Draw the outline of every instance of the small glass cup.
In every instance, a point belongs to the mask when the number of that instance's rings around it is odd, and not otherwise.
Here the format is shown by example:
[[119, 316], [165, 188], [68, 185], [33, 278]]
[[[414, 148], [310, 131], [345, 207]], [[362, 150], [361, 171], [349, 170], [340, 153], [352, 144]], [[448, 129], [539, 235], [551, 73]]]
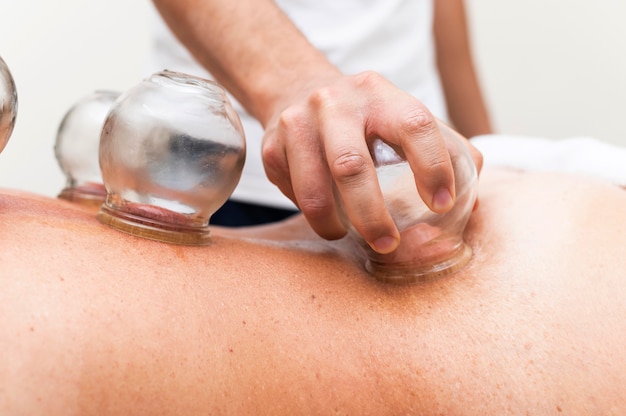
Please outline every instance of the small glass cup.
[[0, 152], [2, 152], [12, 134], [15, 124], [18, 107], [18, 100], [16, 87], [11, 73], [4, 60], [0, 56]]
[[210, 243], [208, 226], [211, 215], [225, 202], [234, 190], [241, 176], [246, 150], [244, 133], [240, 120], [222, 87], [215, 82], [182, 73], [163, 71], [154, 74], [122, 95], [110, 111], [103, 128], [99, 156], [103, 179], [108, 196], [97, 217], [101, 222], [121, 231], [141, 237], [175, 244], [194, 245], [206, 245]]
[[58, 128], [54, 150], [57, 161], [66, 178], [66, 185], [59, 195], [60, 198], [88, 206], [100, 207], [106, 198], [106, 191], [103, 184], [99, 161], [99, 146], [102, 129], [107, 115], [114, 103], [121, 93], [116, 91], [98, 90], [82, 98], [69, 109], [64, 116]]
[[358, 233], [349, 221], [340, 202], [339, 207], [340, 216], [350, 235], [358, 244], [366, 255], [366, 270], [380, 281], [397, 284], [407, 284], [434, 280], [455, 272], [467, 264], [472, 255], [471, 249], [463, 240], [463, 233], [474, 206], [477, 194], [477, 174], [476, 167], [462, 136], [439, 121], [439, 128], [445, 140], [454, 170], [455, 180], [455, 204], [451, 210], [443, 214], [438, 214], [430, 210], [420, 197], [415, 183], [414, 174], [405, 158], [396, 152], [394, 148], [377, 137], [369, 143], [370, 153], [376, 167], [378, 179], [387, 208], [400, 232], [400, 246], [394, 251], [385, 255], [375, 252]]

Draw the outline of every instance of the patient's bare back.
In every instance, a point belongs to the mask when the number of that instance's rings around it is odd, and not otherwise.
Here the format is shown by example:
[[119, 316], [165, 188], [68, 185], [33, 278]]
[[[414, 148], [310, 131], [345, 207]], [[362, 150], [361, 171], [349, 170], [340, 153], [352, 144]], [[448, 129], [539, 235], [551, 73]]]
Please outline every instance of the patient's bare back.
[[571, 176], [484, 171], [481, 178], [480, 205], [466, 233], [475, 257], [461, 272], [434, 282], [400, 287], [381, 284], [364, 272], [359, 255], [349, 241], [330, 243], [315, 238], [295, 221], [281, 225], [234, 231], [214, 229], [209, 247], [174, 246], [121, 234], [96, 222], [94, 213], [65, 202], [8, 191], [0, 195], [0, 383], [0, 414], [287, 414], [526, 414], [623, 414], [626, 410], [625, 297], [626, 194], [617, 188]]

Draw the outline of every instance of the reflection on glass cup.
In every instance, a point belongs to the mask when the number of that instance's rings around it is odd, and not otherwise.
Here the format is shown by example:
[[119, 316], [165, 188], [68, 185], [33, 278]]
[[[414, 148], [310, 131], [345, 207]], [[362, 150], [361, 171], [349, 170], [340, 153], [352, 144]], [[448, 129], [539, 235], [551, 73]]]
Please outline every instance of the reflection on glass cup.
[[18, 102], [17, 93], [14, 80], [9, 69], [4, 60], [0, 56], [0, 153], [4, 149], [14, 129], [18, 107]]
[[66, 178], [66, 185], [58, 197], [70, 201], [88, 205], [100, 206], [105, 201], [106, 195], [99, 164], [99, 146], [102, 129], [108, 113], [115, 101], [122, 94], [116, 91], [98, 90], [82, 98], [69, 109], [64, 116], [58, 128], [54, 150], [57, 161]]
[[365, 267], [374, 277], [384, 282], [400, 284], [429, 281], [451, 274], [463, 267], [471, 257], [471, 248], [463, 241], [463, 233], [472, 211], [477, 195], [477, 173], [475, 165], [462, 136], [444, 124], [439, 122], [439, 128], [445, 139], [455, 173], [455, 206], [445, 214], [433, 213], [422, 200], [415, 184], [414, 174], [405, 158], [400, 155], [394, 148], [380, 139], [373, 139], [369, 144], [370, 152], [376, 167], [378, 179], [386, 205], [400, 232], [401, 238], [399, 247], [393, 252], [388, 254], [380, 254], [371, 249], [350, 223], [340, 202], [340, 214], [349, 234], [361, 247], [367, 259]]
[[122, 95], [112, 108], [105, 122], [100, 143], [99, 159], [107, 197], [98, 215], [100, 221], [121, 231], [146, 238], [177, 244], [205, 245], [210, 243], [208, 226], [210, 217], [230, 196], [241, 177], [246, 151], [243, 128], [223, 88], [215, 82], [176, 72], [164, 71], [153, 75]]

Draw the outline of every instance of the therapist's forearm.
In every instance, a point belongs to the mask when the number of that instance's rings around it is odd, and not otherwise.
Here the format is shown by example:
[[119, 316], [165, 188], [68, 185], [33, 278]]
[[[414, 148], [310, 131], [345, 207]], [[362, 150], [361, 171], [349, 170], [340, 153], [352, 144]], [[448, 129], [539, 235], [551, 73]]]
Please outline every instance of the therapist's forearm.
[[313, 47], [282, 11], [270, 0], [154, 0], [154, 4], [174, 33], [204, 67], [241, 102], [247, 110], [265, 124], [272, 115], [281, 110], [290, 97], [304, 91], [314, 81], [339, 75], [339, 70], [330, 63], [323, 54]]
[[487, 108], [482, 94], [471, 51], [467, 19], [463, 0], [436, 0], [434, 28], [436, 42], [437, 62], [448, 107], [449, 116], [454, 127], [461, 133], [467, 137], [492, 133], [492, 128]]

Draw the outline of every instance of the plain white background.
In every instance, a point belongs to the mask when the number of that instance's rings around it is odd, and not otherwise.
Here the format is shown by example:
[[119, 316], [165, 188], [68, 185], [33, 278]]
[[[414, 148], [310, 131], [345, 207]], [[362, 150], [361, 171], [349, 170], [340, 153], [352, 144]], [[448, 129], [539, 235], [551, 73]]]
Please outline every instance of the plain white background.
[[[497, 132], [559, 139], [575, 136], [590, 136], [626, 147], [625, 99], [626, 95], [626, 37], [626, 3], [622, 0], [526, 0], [522, 2], [499, 0], [467, 0], [474, 51], [484, 90]], [[12, 137], [0, 158], [0, 187], [28, 190], [54, 196], [63, 188], [65, 180], [55, 160], [53, 149], [57, 128], [65, 112], [81, 97], [97, 89], [126, 90], [148, 75], [144, 69], [149, 46], [151, 4], [149, 0], [0, 0], [0, 54], [10, 67], [18, 88], [19, 108], [17, 124]]]

